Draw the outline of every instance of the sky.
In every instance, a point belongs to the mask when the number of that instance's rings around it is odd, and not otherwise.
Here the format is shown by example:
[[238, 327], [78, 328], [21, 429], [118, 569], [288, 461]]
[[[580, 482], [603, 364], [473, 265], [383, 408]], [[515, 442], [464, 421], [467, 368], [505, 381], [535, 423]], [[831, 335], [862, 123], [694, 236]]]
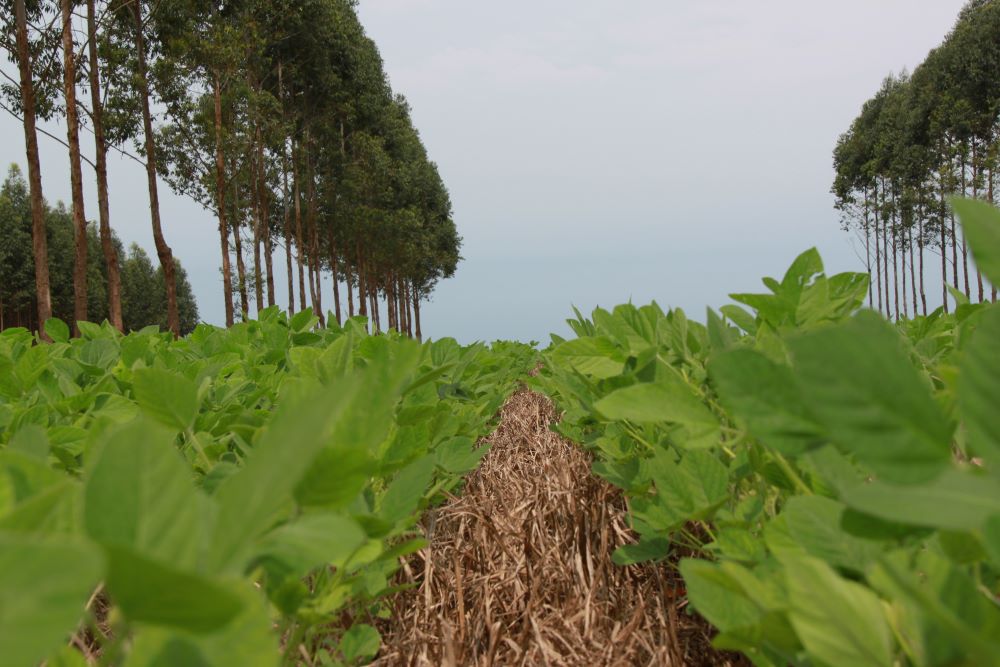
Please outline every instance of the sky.
[[[797, 0], [506, 0], [359, 0], [359, 17], [380, 49], [394, 90], [409, 98], [414, 121], [451, 194], [464, 257], [454, 278], [442, 282], [421, 311], [425, 337], [453, 336], [462, 342], [502, 339], [548, 342], [550, 331], [565, 336], [573, 305], [585, 312], [629, 301], [683, 308], [690, 318], [704, 320], [705, 308], [727, 304], [729, 293], [762, 290], [761, 276], [780, 276], [798, 253], [814, 246], [820, 250], [829, 273], [863, 269], [857, 240], [841, 229], [830, 191], [834, 143], [888, 73], [914, 68], [951, 28], [964, 0], [840, 0], [834, 3]], [[217, 228], [210, 212], [160, 186], [165, 235], [190, 276], [203, 320], [219, 325], [223, 319]], [[126, 243], [137, 242], [154, 256], [143, 167], [125, 158], [111, 158], [111, 224]], [[63, 146], [40, 137], [44, 193], [49, 202], [69, 199], [68, 163]], [[24, 163], [23, 132], [18, 120], [0, 116], [0, 161]], [[96, 193], [86, 170], [88, 218], [96, 218]], [[47, 130], [64, 137], [63, 127], [48, 123]], [[83, 146], [92, 150], [92, 137], [83, 135]]]

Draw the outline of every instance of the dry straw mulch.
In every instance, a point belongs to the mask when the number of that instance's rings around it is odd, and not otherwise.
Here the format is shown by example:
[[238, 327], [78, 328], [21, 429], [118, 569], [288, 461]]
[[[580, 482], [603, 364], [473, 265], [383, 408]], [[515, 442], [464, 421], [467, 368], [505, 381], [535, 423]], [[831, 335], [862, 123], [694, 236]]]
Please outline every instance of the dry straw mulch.
[[414, 587], [396, 596], [391, 620], [383, 628], [384, 645], [376, 666], [475, 665], [621, 666], [628, 665], [696, 666], [745, 664], [742, 660], [711, 650], [709, 628], [685, 612], [680, 577], [665, 565], [615, 566], [610, 556], [617, 547], [635, 540], [627, 525], [625, 503], [619, 491], [592, 475], [587, 453], [549, 430], [557, 416], [549, 399], [525, 389], [513, 395], [502, 408], [499, 428], [486, 440], [492, 447], [479, 469], [470, 475], [460, 497], [454, 498], [427, 516], [424, 527], [431, 545], [405, 561], [398, 581]]

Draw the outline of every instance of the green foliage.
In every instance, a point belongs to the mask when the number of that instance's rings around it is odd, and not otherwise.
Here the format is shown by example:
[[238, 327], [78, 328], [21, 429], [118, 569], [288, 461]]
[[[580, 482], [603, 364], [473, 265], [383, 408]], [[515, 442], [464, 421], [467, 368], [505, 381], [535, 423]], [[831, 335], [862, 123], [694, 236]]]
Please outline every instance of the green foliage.
[[93, 621], [93, 610], [85, 608], [100, 583], [107, 596], [114, 639], [104, 638], [104, 651], [131, 665], [278, 666], [283, 644], [292, 662], [305, 650], [319, 662], [360, 664], [378, 653], [380, 639], [372, 624], [384, 611], [399, 557], [423, 546], [416, 523], [422, 511], [455, 489], [482, 454], [473, 444], [486, 433], [500, 404], [538, 360], [533, 348], [514, 344], [460, 346], [450, 339], [423, 344], [398, 336], [367, 336], [360, 321], [320, 330], [308, 309], [292, 322], [275, 308], [261, 317], [226, 330], [201, 325], [180, 341], [153, 328], [123, 336], [108, 325], [83, 325], [80, 338], [70, 339], [58, 319], [46, 323], [55, 343], [40, 346], [23, 328], [0, 333], [0, 378], [0, 633], [5, 665], [78, 664], [76, 656], [61, 649], [78, 628]]
[[[1000, 307], [967, 302], [956, 316], [939, 311], [893, 325], [871, 311], [859, 311], [868, 281], [852, 273], [826, 277], [818, 254], [810, 250], [797, 259], [782, 280], [764, 279], [771, 293], [733, 295], [753, 312], [726, 306], [721, 317], [710, 311], [707, 327], [688, 321], [682, 312], [624, 306], [570, 321], [578, 337], [549, 348], [542, 374], [531, 382], [566, 410], [560, 431], [594, 451], [594, 472], [625, 491], [639, 542], [617, 550], [614, 561], [623, 564], [666, 558], [677, 544], [693, 555], [679, 563], [693, 607], [719, 629], [716, 646], [742, 651], [758, 665], [945, 665], [997, 664], [1000, 580], [1000, 366]], [[989, 276], [999, 212], [975, 203], [955, 202], [974, 255]]]

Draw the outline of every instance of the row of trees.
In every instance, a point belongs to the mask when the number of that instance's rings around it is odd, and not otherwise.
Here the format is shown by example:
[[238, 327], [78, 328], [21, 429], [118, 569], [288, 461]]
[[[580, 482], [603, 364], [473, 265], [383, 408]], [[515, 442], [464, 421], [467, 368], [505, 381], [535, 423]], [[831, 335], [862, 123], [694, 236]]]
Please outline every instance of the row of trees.
[[[323, 275], [332, 275], [333, 316], [368, 315], [377, 331], [385, 326], [420, 335], [420, 305], [440, 279], [452, 276], [459, 260], [460, 239], [453, 223], [449, 196], [412, 123], [406, 100], [392, 93], [376, 47], [358, 22], [354, 0], [85, 0], [0, 0], [4, 10], [1, 44], [18, 66], [18, 79], [8, 75], [3, 104], [23, 121], [32, 209], [32, 233], [38, 322], [52, 315], [37, 120], [58, 117], [65, 122], [72, 196], [71, 209], [75, 236], [73, 321], [92, 317], [87, 295], [88, 242], [83, 190], [83, 162], [94, 168], [109, 320], [123, 329], [121, 272], [111, 230], [107, 162], [108, 151], [128, 151], [134, 144], [147, 175], [153, 241], [163, 274], [168, 328], [181, 334], [175, 263], [159, 216], [158, 180], [202, 203], [217, 218], [226, 324], [278, 301], [273, 257], [285, 263], [289, 311], [309, 306], [323, 316]], [[92, 161], [81, 150], [81, 128], [90, 130], [95, 141]]]
[[[18, 166], [12, 165], [0, 189], [0, 330], [9, 327], [38, 328], [32, 250], [32, 212], [28, 186]], [[163, 270], [154, 267], [148, 255], [134, 243], [127, 253], [117, 235], [112, 232], [112, 241], [120, 274], [120, 298], [122, 322], [126, 330], [138, 330], [148, 325], [168, 326]], [[51, 293], [52, 315], [67, 322], [72, 320], [75, 307], [73, 277], [75, 254], [75, 232], [71, 213], [60, 203], [57, 207], [44, 206], [46, 241], [51, 272]], [[87, 273], [87, 305], [90, 316], [97, 321], [109, 318], [107, 291], [107, 264], [102, 261], [99, 234], [95, 224], [87, 227], [88, 256]], [[190, 333], [198, 323], [198, 311], [187, 276], [179, 261], [174, 259], [181, 334]]]
[[836, 175], [833, 190], [845, 229], [858, 233], [864, 239], [866, 262], [873, 281], [869, 296], [870, 305], [895, 318], [928, 313], [926, 266], [929, 252], [935, 265], [939, 262], [943, 305], [948, 311], [948, 287], [972, 300], [996, 299], [996, 287], [985, 284], [982, 275], [970, 266], [966, 243], [958, 230], [946, 198], [956, 193], [996, 202], [995, 176], [1000, 158], [1000, 0], [973, 0], [964, 7], [953, 30], [912, 74], [890, 75], [837, 143], [833, 156]]

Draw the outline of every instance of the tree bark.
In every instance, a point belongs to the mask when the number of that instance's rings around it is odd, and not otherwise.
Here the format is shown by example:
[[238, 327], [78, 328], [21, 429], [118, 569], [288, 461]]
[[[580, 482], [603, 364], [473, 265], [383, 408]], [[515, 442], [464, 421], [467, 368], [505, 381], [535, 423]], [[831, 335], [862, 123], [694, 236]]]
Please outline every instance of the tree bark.
[[[967, 298], [971, 298], [968, 264], [968, 250], [966, 238], [964, 231], [962, 232], [962, 256], [964, 284], [964, 293]], [[966, 172], [967, 166], [966, 162], [967, 148], [963, 145], [961, 161], [961, 192], [963, 197], [966, 196], [967, 185]]]
[[227, 218], [226, 185], [226, 171], [223, 144], [223, 121], [221, 97], [221, 80], [217, 71], [213, 77], [214, 113], [215, 145], [215, 166], [216, 200], [223, 280], [225, 317], [226, 326], [231, 327], [234, 323], [234, 313], [232, 275], [228, 237], [229, 229]]
[[332, 233], [328, 236], [328, 249], [331, 266], [334, 303], [335, 309], [334, 313], [338, 326], [342, 325], [342, 318], [339, 288], [339, 264]]
[[[288, 311], [290, 315], [295, 313], [294, 282], [293, 275], [292, 252], [291, 248], [292, 240], [290, 225], [290, 216], [287, 155], [287, 139], [282, 140], [282, 182], [283, 204], [283, 231], [284, 235], [287, 269], [288, 303]], [[278, 68], [279, 92], [279, 101], [284, 104], [282, 76], [282, 63], [279, 59]]]
[[306, 168], [306, 194], [307, 204], [306, 209], [308, 241], [310, 249], [309, 258], [310, 288], [313, 306], [321, 327], [325, 326], [325, 316], [322, 306], [320, 248], [318, 238], [317, 210], [315, 188], [315, 175], [311, 155], [312, 143], [307, 132], [305, 145], [303, 149]]
[[72, 32], [72, 0], [60, 0], [62, 36], [63, 72], [63, 85], [67, 130], [67, 142], [69, 150], [72, 216], [74, 231], [74, 266], [73, 277], [74, 299], [74, 313], [73, 332], [78, 334], [77, 322], [88, 320], [88, 304], [87, 263], [88, 255], [87, 224], [84, 206], [81, 159], [79, 135], [79, 121], [76, 100], [76, 62], [75, 47]]
[[[976, 140], [973, 138], [972, 149], [972, 197], [977, 200], [979, 196], [978, 192], [979, 166], [979, 159]], [[976, 264], [976, 275], [978, 291], [978, 300], [981, 304], [984, 300], [984, 285], [981, 271]]]
[[305, 286], [305, 274], [303, 262], [304, 254], [301, 203], [300, 182], [298, 170], [298, 159], [295, 140], [293, 136], [292, 143], [292, 167], [295, 227], [295, 235], [297, 254], [297, 262], [300, 304], [305, 308], [307, 302]]
[[923, 316], [927, 317], [927, 301], [925, 288], [924, 251], [924, 225], [926, 213], [926, 199], [924, 199], [921, 208], [921, 214], [919, 219], [918, 242], [919, 254], [918, 252], [919, 262], [919, 283], [921, 307]]
[[418, 341], [422, 341], [420, 310], [420, 305], [419, 292], [414, 288], [412, 297], [414, 312], [415, 335]]
[[261, 221], [263, 236], [267, 297], [268, 307], [272, 307], [276, 304], [275, 285], [273, 271], [273, 245], [270, 226], [270, 191], [267, 184], [266, 173], [266, 167], [264, 159], [264, 149], [260, 126], [258, 124], [256, 134], [258, 157], [257, 155], [258, 181], [258, 193], [261, 209]]
[[880, 210], [878, 204], [878, 184], [877, 180], [873, 186], [874, 212], [875, 240], [874, 238], [875, 252], [876, 281], [877, 301], [878, 310], [881, 314], [883, 310], [882, 275], [880, 237], [881, 239], [880, 221]]
[[121, 281], [118, 255], [114, 246], [110, 223], [108, 178], [107, 173], [107, 144], [104, 125], [97, 46], [96, 11], [95, 0], [87, 0], [88, 13], [87, 17], [89, 57], [90, 61], [89, 74], [93, 127], [95, 139], [95, 167], [97, 186], [99, 217], [99, 229], [103, 255], [107, 272], [109, 319], [114, 327], [120, 331], [124, 331], [121, 304]]
[[263, 307], [264, 298], [263, 293], [264, 285], [261, 262], [261, 216], [260, 195], [258, 187], [257, 170], [254, 146], [251, 144], [248, 153], [248, 164], [249, 170], [248, 179], [251, 197], [250, 208], [252, 218], [253, 244], [253, 259], [255, 306], [258, 318]]
[[180, 326], [177, 300], [175, 267], [172, 252], [163, 235], [160, 214], [157, 185], [157, 171], [154, 138], [149, 98], [150, 92], [148, 80], [143, 22], [139, 2], [135, 1], [130, 4], [135, 26], [135, 47], [137, 54], [137, 81], [142, 109], [147, 178], [154, 243], [163, 272], [166, 291], [168, 328], [178, 339], [180, 335]]
[[25, 0], [14, 0], [17, 56], [20, 78], [20, 87], [29, 181], [32, 223], [32, 241], [35, 279], [37, 323], [38, 335], [44, 340], [50, 340], [44, 330], [44, 323], [52, 316], [44, 201], [43, 197], [36, 127], [35, 91], [32, 76], [32, 67], [27, 28]]
[[944, 175], [941, 171], [940, 176], [939, 210], [940, 218], [939, 222], [940, 232], [941, 265], [942, 281], [942, 289], [943, 309], [945, 313], [949, 312], [948, 294], [947, 287], [947, 249], [946, 226], [947, 213], [945, 199]]
[[[233, 210], [232, 229], [236, 259], [241, 310], [241, 321], [247, 321], [249, 316], [249, 303], [246, 271], [242, 249], [242, 241], [240, 229], [241, 208], [240, 204], [238, 179], [233, 178]], [[237, 170], [233, 169], [234, 176]]]

